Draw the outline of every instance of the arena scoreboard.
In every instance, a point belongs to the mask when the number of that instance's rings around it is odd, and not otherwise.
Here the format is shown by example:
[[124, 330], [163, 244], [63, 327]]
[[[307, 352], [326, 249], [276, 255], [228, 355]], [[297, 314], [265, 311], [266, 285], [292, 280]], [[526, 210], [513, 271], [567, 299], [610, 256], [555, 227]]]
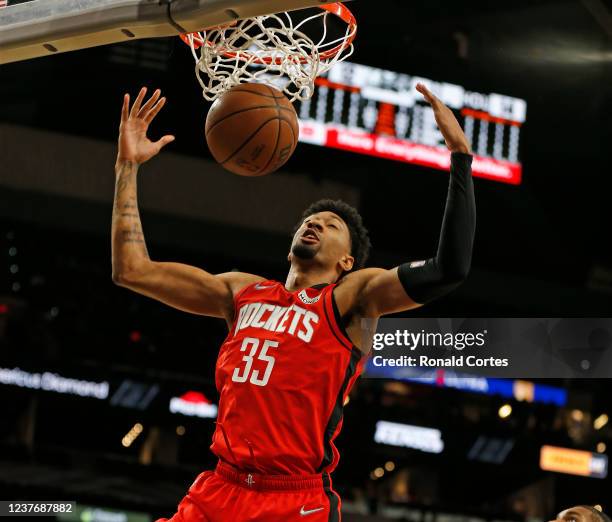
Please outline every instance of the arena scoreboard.
[[520, 159], [520, 143], [521, 127], [525, 124], [527, 104], [525, 100], [493, 93], [488, 94], [470, 91], [459, 85], [394, 72], [348, 62], [337, 63], [326, 75], [318, 78], [314, 95], [311, 99], [297, 104], [297, 110], [300, 117], [300, 141], [311, 144], [328, 147], [445, 170], [450, 166], [450, 154], [436, 125], [432, 109], [415, 89], [416, 83], [424, 83], [455, 113], [472, 146], [474, 155], [473, 168], [474, 176], [511, 184], [521, 184], [522, 166]]

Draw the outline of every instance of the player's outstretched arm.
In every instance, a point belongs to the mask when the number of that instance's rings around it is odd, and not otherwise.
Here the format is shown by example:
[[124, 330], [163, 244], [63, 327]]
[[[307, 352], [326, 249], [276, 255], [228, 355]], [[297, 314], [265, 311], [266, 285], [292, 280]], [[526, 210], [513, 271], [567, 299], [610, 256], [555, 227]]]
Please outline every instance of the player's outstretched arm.
[[168, 135], [153, 143], [147, 136], [148, 126], [165, 103], [165, 98], [160, 98], [161, 93], [158, 89], [147, 102], [143, 104], [147, 89], [142, 89], [131, 108], [127, 93], [123, 101], [116, 168], [116, 182], [112, 226], [112, 278], [115, 283], [184, 311], [198, 314], [224, 318], [231, 323], [233, 312], [233, 297], [243, 286], [263, 278], [247, 274], [233, 273], [214, 275], [198, 268], [177, 263], [156, 262], [151, 260], [147, 250], [138, 209], [137, 194], [137, 176], [140, 165], [156, 155], [167, 144], [175, 138]]
[[359, 290], [358, 305], [363, 315], [373, 317], [415, 308], [447, 294], [459, 286], [466, 278], [470, 269], [476, 222], [476, 211], [471, 169], [472, 156], [468, 140], [451, 110], [447, 107], [423, 85], [419, 84], [417, 89], [432, 107], [439, 128], [451, 153], [450, 179], [446, 205], [436, 256], [430, 259], [404, 264], [391, 270], [371, 269], [346, 276], [348, 281], [353, 276]]

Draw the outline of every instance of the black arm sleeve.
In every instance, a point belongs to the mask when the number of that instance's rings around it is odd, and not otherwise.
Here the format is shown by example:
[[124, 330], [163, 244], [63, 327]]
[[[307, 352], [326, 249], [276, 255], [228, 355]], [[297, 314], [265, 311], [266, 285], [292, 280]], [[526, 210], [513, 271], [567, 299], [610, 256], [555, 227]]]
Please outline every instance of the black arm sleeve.
[[451, 158], [450, 179], [446, 205], [436, 257], [427, 260], [403, 264], [398, 268], [398, 276], [407, 294], [417, 303], [424, 304], [450, 292], [464, 281], [470, 269], [476, 222], [476, 210], [471, 169], [472, 155], [452, 152]]

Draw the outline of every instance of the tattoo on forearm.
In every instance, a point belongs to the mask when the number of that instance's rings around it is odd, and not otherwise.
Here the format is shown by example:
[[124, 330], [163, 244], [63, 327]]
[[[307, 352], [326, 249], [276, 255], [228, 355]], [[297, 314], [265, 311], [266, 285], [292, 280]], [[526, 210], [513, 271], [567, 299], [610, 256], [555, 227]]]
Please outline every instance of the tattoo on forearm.
[[136, 175], [137, 170], [134, 164], [130, 162], [127, 162], [120, 167], [116, 183], [116, 197], [117, 201], [119, 198], [128, 187], [134, 183]]
[[143, 234], [141, 230], [122, 230], [121, 233], [124, 240], [130, 239], [132, 240], [139, 239], [143, 239]]
[[129, 236], [132, 238], [137, 236], [142, 237], [143, 237], [143, 231], [140, 222], [135, 222], [129, 227], [131, 228], [125, 228], [120, 231], [123, 237], [127, 237]]
[[[124, 204], [120, 204], [116, 200], [113, 210], [113, 215], [117, 217], [128, 218], [140, 218], [137, 205], [133, 203], [129, 202]], [[131, 200], [134, 198], [130, 198]]]
[[133, 244], [140, 245], [142, 254], [148, 257], [148, 253], [140, 220], [136, 196], [136, 180], [137, 166], [131, 163], [125, 163], [119, 167], [117, 174], [115, 197], [113, 209], [113, 226], [116, 229], [118, 244], [121, 245]]
[[121, 244], [138, 244], [142, 246], [142, 252], [148, 256], [148, 251], [146, 247], [146, 244], [142, 230], [140, 227], [129, 230], [120, 230], [121, 238]]

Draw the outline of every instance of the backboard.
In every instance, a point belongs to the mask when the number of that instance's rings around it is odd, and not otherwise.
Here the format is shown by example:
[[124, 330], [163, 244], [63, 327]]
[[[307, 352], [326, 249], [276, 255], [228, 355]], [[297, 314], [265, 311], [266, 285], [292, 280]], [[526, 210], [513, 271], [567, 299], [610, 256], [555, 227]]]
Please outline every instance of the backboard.
[[0, 64], [13, 62], [91, 47], [143, 38], [172, 36], [199, 31], [205, 28], [256, 16], [317, 6], [327, 2], [320, 0], [60, 0], [34, 0], [18, 3], [8, 0], [8, 6], [0, 10]]

